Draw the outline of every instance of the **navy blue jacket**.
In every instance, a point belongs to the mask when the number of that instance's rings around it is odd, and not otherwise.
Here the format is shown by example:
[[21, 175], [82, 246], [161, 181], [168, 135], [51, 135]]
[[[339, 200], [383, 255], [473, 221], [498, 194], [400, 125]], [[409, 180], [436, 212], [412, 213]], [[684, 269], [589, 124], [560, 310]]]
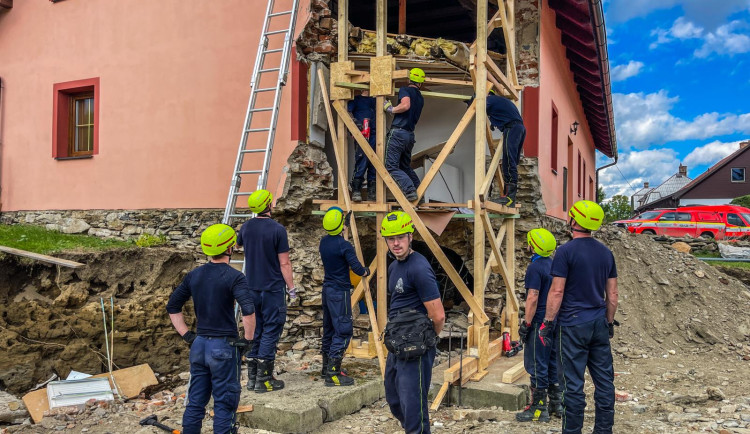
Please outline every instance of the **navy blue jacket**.
[[362, 276], [366, 274], [367, 270], [359, 261], [354, 250], [353, 246], [340, 235], [327, 235], [322, 238], [319, 246], [319, 250], [324, 267], [325, 274], [324, 279], [324, 284], [340, 286], [347, 288], [351, 287], [349, 271], [350, 267], [357, 275]]

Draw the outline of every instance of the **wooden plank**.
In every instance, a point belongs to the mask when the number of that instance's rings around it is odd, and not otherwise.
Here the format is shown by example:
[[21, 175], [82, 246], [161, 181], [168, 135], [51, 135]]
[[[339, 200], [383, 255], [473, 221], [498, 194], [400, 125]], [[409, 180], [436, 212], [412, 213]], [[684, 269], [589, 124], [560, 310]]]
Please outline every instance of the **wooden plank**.
[[489, 364], [489, 325], [484, 325], [482, 326], [477, 326], [476, 329], [476, 337], [477, 344], [479, 351], [479, 361], [478, 370], [479, 372], [486, 371]]
[[454, 365], [448, 368], [444, 372], [444, 382], [455, 383], [461, 378], [461, 371], [463, 371], [463, 377], [462, 385], [469, 381], [471, 376], [477, 372], [478, 362], [478, 358], [471, 356], [463, 356], [463, 364], [457, 361]]
[[480, 199], [484, 199], [487, 194], [492, 181], [495, 177], [499, 165], [500, 159], [502, 153], [495, 150], [494, 154], [489, 167], [482, 181], [481, 186], [479, 189], [480, 195]]
[[351, 99], [353, 98], [353, 93], [351, 89], [362, 89], [360, 88], [369, 89], [369, 85], [365, 84], [357, 84], [351, 83], [351, 76], [347, 75], [347, 71], [351, 70], [355, 67], [352, 61], [342, 61], [331, 63], [330, 68], [330, 82], [335, 84], [330, 89], [331, 94], [330, 98], [334, 100]]
[[[376, 56], [385, 56], [387, 52], [387, 0], [376, 0], [376, 22]], [[387, 320], [387, 275], [385, 271], [377, 274], [377, 318], [380, 324], [386, 324]], [[376, 156], [380, 161], [384, 161], [386, 125], [386, 114], [381, 110], [376, 110]], [[387, 247], [380, 231], [376, 230], [376, 258], [378, 270], [387, 270]], [[386, 198], [383, 177], [379, 172], [376, 176], [376, 204], [384, 203]], [[384, 107], [385, 96], [376, 96], [376, 108]], [[376, 229], [385, 216], [385, 212], [376, 213]], [[409, 72], [406, 71], [392, 71], [392, 79]]]
[[[423, 97], [427, 97], [447, 99], [453, 99], [463, 101], [467, 101], [471, 99], [470, 95], [457, 94], [451, 93], [436, 92], [430, 91], [420, 91]], [[396, 94], [400, 88], [394, 88]]]
[[520, 206], [511, 207], [507, 207], [503, 205], [487, 200], [482, 202], [482, 208], [492, 211], [499, 214], [510, 215], [515, 215], [519, 214], [520, 210]]
[[[489, 123], [487, 124], [485, 133], [487, 138], [488, 144], [489, 149], [494, 153], [499, 153], [502, 157], [502, 152], [504, 144], [502, 137], [496, 142], [493, 138]], [[497, 181], [501, 194], [505, 191], [504, 186], [504, 182], [500, 166], [495, 170], [495, 178]]]
[[239, 413], [252, 412], [254, 409], [253, 405], [241, 405], [236, 409], [235, 413]]
[[429, 186], [434, 178], [438, 173], [440, 168], [447, 158], [452, 152], [464, 132], [474, 117], [476, 109], [476, 102], [474, 100], [461, 119], [438, 156], [423, 178], [417, 190], [418, 197], [422, 198], [426, 190]]
[[[128, 399], [136, 397], [140, 394], [142, 390], [149, 386], [159, 384], [156, 378], [148, 363], [113, 371], [112, 374], [117, 384], [117, 389], [124, 397]], [[30, 414], [34, 422], [37, 423], [41, 421], [45, 412], [50, 409], [47, 394], [47, 389], [45, 388], [26, 393], [22, 399]], [[95, 375], [89, 378], [110, 378], [110, 374], [108, 372]], [[110, 385], [114, 390], [115, 387], [110, 380]]]
[[440, 84], [458, 86], [462, 86], [473, 87], [474, 85], [472, 81], [466, 80], [459, 80], [451, 79], [439, 78], [425, 77], [425, 83], [434, 84]]
[[492, 59], [487, 57], [484, 63], [488, 69], [499, 83], [498, 83], [501, 87], [498, 89], [504, 89], [508, 94], [508, 98], [514, 101], [518, 101], [519, 97], [518, 93], [515, 87]]
[[[386, 169], [382, 162], [375, 154], [350, 116], [341, 116], [347, 113], [342, 101], [335, 101], [334, 107], [354, 138], [358, 143], [386, 184], [393, 195], [404, 211], [412, 217], [415, 228], [429, 247], [433, 254], [476, 316], [482, 325], [490, 320], [484, 311], [476, 302], [472, 294], [429, 230], [419, 218], [413, 205], [408, 201], [403, 193]], [[378, 300], [380, 305], [385, 300]]]
[[489, 351], [489, 357], [490, 363], [498, 358], [502, 355], [502, 337], [488, 343], [488, 347]]
[[503, 225], [507, 227], [506, 232], [511, 235], [506, 238], [505, 252], [511, 252], [506, 255], [506, 263], [505, 270], [507, 270], [509, 283], [508, 286], [509, 296], [509, 300], [506, 300], [509, 304], [513, 306], [515, 312], [519, 312], [519, 302], [515, 292], [515, 237], [512, 235], [515, 234], [515, 219], [505, 219]]
[[505, 371], [502, 376], [502, 382], [508, 384], [512, 384], [523, 376], [526, 372], [524, 368], [524, 364], [522, 360], [515, 365], [511, 368]]
[[50, 256], [36, 253], [14, 248], [4, 246], [0, 246], [0, 251], [6, 253], [29, 258], [39, 261], [50, 263], [71, 268], [77, 268], [85, 266], [86, 264], [68, 260], [57, 258]]
[[[355, 289], [351, 296], [352, 310], [364, 295], [364, 282], [363, 284], [364, 279], [362, 279]], [[371, 276], [376, 273], [377, 269], [376, 264], [376, 259], [370, 263], [369, 267]], [[378, 273], [381, 274], [386, 274], [384, 273]]]
[[[352, 203], [348, 209], [357, 212], [390, 212], [391, 206], [387, 204], [367, 203]], [[332, 203], [328, 203], [320, 204], [320, 211], [326, 211], [331, 208], [338, 206], [338, 202], [334, 202]]]
[[388, 96], [393, 95], [394, 91], [392, 76], [393, 71], [395, 68], [395, 59], [390, 55], [374, 57], [370, 61], [370, 83], [369, 87], [370, 91], [370, 96]]
[[[509, 2], [505, 1], [503, 5], [500, 5], [498, 12], [500, 16], [502, 29], [504, 34], [506, 46], [506, 53], [507, 63], [510, 67], [511, 84], [518, 85], [517, 75], [515, 65], [515, 48], [514, 27], [512, 27], [506, 15], [505, 6]], [[518, 97], [516, 93], [516, 101]]]
[[[349, 35], [349, 0], [338, 0], [337, 5], [338, 12], [337, 21], [337, 35]], [[340, 38], [337, 38], [337, 60], [340, 62], [348, 60], [348, 48], [349, 42], [347, 37]], [[354, 69], [353, 67], [348, 69]]]
[[449, 382], [444, 382], [436, 395], [430, 408], [431, 411], [437, 411], [449, 388], [450, 384]]

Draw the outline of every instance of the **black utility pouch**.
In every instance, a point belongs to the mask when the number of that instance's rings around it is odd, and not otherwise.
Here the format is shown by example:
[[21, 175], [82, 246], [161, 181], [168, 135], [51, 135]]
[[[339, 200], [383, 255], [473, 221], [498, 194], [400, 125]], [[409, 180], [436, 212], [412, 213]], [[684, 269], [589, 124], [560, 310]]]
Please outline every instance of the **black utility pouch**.
[[414, 360], [426, 353], [428, 349], [437, 345], [438, 337], [434, 331], [433, 323], [425, 314], [412, 309], [399, 311], [393, 318], [388, 321], [384, 333], [384, 342], [387, 349], [397, 358], [403, 360]]

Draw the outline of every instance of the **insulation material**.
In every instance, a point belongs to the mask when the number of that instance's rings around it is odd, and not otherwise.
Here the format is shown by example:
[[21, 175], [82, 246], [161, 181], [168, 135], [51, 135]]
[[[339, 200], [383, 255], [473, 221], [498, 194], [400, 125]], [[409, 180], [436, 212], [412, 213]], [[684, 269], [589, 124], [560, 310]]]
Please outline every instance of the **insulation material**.
[[108, 378], [89, 378], [85, 379], [61, 381], [56, 381], [50, 382], [46, 390], [50, 408], [84, 404], [90, 399], [110, 401], [114, 400], [114, 396]]
[[[409, 35], [387, 36], [387, 52], [392, 55], [440, 60], [445, 60], [466, 70], [469, 65], [469, 48], [463, 43], [440, 38], [436, 39], [414, 37]], [[376, 32], [354, 28], [350, 34], [349, 40], [352, 51], [365, 54], [376, 54]]]
[[750, 248], [746, 247], [737, 247], [722, 243], [719, 243], [718, 246], [720, 254], [722, 258], [739, 259], [750, 259]]

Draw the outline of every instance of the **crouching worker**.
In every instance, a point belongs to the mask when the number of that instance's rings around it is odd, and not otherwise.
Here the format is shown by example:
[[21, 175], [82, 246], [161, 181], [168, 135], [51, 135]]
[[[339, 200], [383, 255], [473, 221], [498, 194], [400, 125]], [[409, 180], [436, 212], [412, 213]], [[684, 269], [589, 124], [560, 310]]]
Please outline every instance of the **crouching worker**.
[[532, 254], [531, 262], [526, 270], [525, 285], [527, 292], [525, 306], [525, 318], [521, 323], [519, 330], [520, 338], [526, 349], [524, 353], [524, 366], [530, 377], [530, 385], [532, 396], [531, 402], [524, 411], [516, 414], [516, 419], [521, 422], [536, 421], [548, 422], [551, 414], [562, 417], [561, 392], [557, 378], [556, 352], [554, 342], [554, 332], [550, 335], [548, 344], [543, 346], [537, 335], [537, 331], [542, 324], [545, 315], [547, 298], [552, 280], [551, 272], [552, 260], [550, 256], [556, 248], [556, 241], [552, 233], [542, 227], [527, 232], [528, 251]]
[[321, 374], [325, 379], [325, 386], [350, 386], [354, 384], [354, 380], [340, 367], [344, 353], [353, 335], [351, 300], [350, 290], [351, 286], [349, 271], [350, 267], [358, 276], [369, 276], [369, 270], [360, 263], [351, 244], [346, 240], [342, 234], [348, 223], [349, 214], [345, 217], [343, 211], [336, 206], [327, 211], [323, 219], [323, 227], [328, 234], [321, 239], [319, 249], [325, 272], [322, 294], [323, 316], [323, 333], [321, 350], [323, 359], [323, 366]]
[[[213, 427], [214, 433], [237, 433], [235, 417], [240, 397], [241, 358], [251, 345], [255, 327], [254, 306], [245, 276], [230, 266], [229, 261], [236, 242], [236, 234], [232, 228], [223, 224], [216, 224], [207, 228], [201, 235], [201, 246], [204, 253], [210, 257], [210, 261], [187, 274], [180, 285], [172, 292], [167, 305], [167, 311], [176, 330], [190, 347], [189, 359], [191, 380], [188, 392], [189, 400], [183, 416], [182, 427], [185, 434], [200, 433], [206, 406], [213, 393], [215, 413]], [[183, 306], [192, 296], [197, 325], [196, 333], [188, 329], [182, 313]], [[241, 308], [244, 338], [238, 338], [234, 309], [235, 300]]]
[[384, 381], [386, 399], [393, 415], [398, 419], [406, 433], [430, 433], [427, 393], [429, 389], [438, 336], [444, 326], [445, 316], [435, 275], [427, 259], [410, 248], [414, 229], [411, 217], [402, 211], [388, 213], [381, 224], [381, 234], [385, 239], [390, 252], [395, 258], [388, 268], [388, 291], [391, 299], [388, 314], [388, 321], [384, 334], [388, 352]]

